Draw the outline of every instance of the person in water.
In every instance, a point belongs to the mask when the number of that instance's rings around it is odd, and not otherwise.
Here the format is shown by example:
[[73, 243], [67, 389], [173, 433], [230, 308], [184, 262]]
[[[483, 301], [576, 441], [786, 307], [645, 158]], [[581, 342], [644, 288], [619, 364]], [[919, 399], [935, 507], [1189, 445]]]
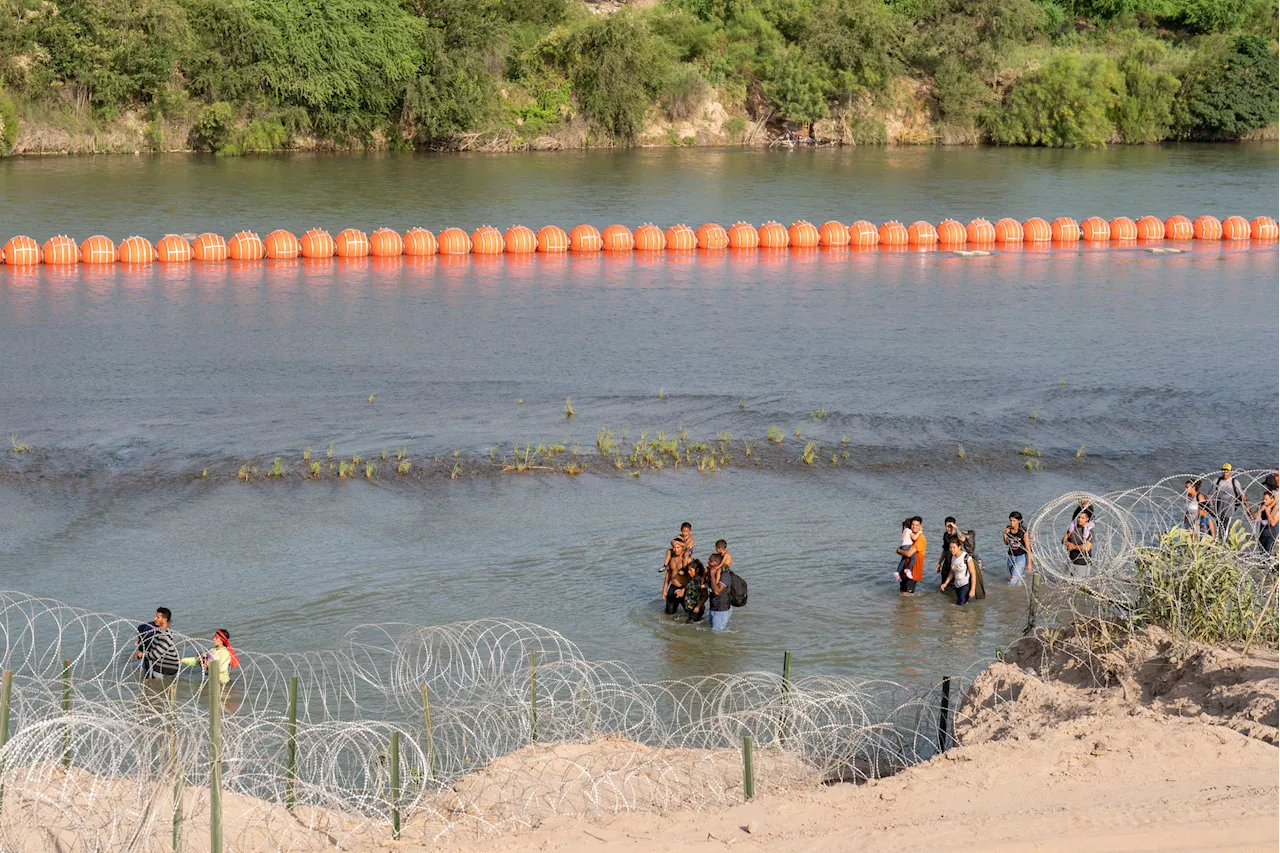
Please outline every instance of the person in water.
[[690, 522], [685, 522], [681, 525], [679, 537], [684, 547], [684, 555], [686, 559], [692, 559], [694, 552], [694, 538], [692, 532], [692, 528]]
[[915, 537], [909, 553], [899, 546], [898, 552], [900, 556], [911, 556], [911, 561], [903, 573], [899, 583], [901, 595], [910, 595], [915, 593], [916, 585], [923, 577], [923, 565], [927, 543], [927, 539], [923, 533], [923, 524], [920, 516], [916, 516], [911, 519], [910, 531]]
[[180, 661], [177, 645], [171, 630], [172, 611], [166, 607], [158, 607], [153, 622], [139, 626], [134, 657], [142, 662], [142, 677], [144, 684], [165, 690], [177, 675]]
[[219, 665], [219, 684], [224, 685], [229, 683], [231, 669], [239, 666], [239, 658], [230, 644], [229, 633], [226, 629], [220, 628], [215, 631], [212, 648], [197, 657], [185, 657], [180, 660], [182, 664], [188, 666], [194, 666], [198, 663], [207, 670], [210, 660], [216, 661]]
[[1229, 531], [1232, 513], [1239, 507], [1243, 506], [1246, 516], [1252, 513], [1252, 509], [1238, 478], [1233, 477], [1233, 466], [1229, 463], [1222, 465], [1222, 473], [1215, 482], [1209, 497], [1210, 511], [1214, 517], [1217, 534], [1225, 537]]
[[947, 516], [944, 522], [944, 531], [942, 535], [942, 549], [934, 571], [939, 577], [939, 583], [944, 578], [948, 570], [948, 565], [950, 558], [950, 543], [959, 539], [961, 535], [955, 517]]
[[1280, 504], [1277, 500], [1276, 491], [1268, 490], [1264, 494], [1257, 510], [1253, 513], [1252, 517], [1258, 525], [1257, 530], [1258, 543], [1264, 552], [1271, 554], [1275, 552], [1277, 539], [1277, 529], [1280, 524]]
[[953, 541], [949, 547], [949, 568], [947, 576], [943, 582], [940, 589], [944, 591], [950, 586], [955, 591], [957, 607], [965, 605], [969, 599], [975, 570], [972, 557], [965, 549], [961, 541]]
[[726, 630], [731, 614], [730, 587], [733, 574], [718, 553], [712, 555], [709, 559], [708, 591], [710, 595], [707, 605], [710, 629], [715, 632], [722, 632]]
[[688, 567], [688, 580], [679, 593], [681, 604], [687, 614], [686, 624], [701, 621], [703, 617], [705, 604], [708, 596], [708, 587], [705, 568], [702, 562], [697, 559], [692, 559]]
[[689, 579], [688, 568], [692, 561], [684, 552], [682, 540], [678, 537], [673, 539], [669, 549], [661, 595], [666, 602], [665, 612], [669, 615], [675, 614], [679, 605], [683, 587], [687, 584]]
[[1020, 512], [1014, 511], [1009, 514], [1009, 525], [1004, 529], [1003, 537], [1007, 550], [1007, 558], [1006, 562], [1010, 585], [1017, 585], [1031, 569], [1031, 553], [1029, 537], [1026, 530], [1022, 525], [1023, 517]]
[[1217, 534], [1217, 527], [1215, 519], [1210, 512], [1207, 504], [1203, 503], [1198, 506], [1197, 524], [1193, 532], [1192, 538], [1195, 538], [1194, 533], [1198, 532], [1201, 538], [1214, 538]]
[[1062, 540], [1067, 550], [1069, 560], [1073, 567], [1073, 573], [1080, 577], [1087, 577], [1094, 543], [1093, 539], [1094, 525], [1092, 521], [1091, 511], [1087, 508], [1082, 508], [1076, 515]]
[[732, 557], [727, 548], [727, 541], [723, 539], [718, 539], [715, 544], [715, 553], [720, 556], [721, 562], [722, 570], [730, 570], [732, 566]]
[[899, 554], [899, 558], [895, 573], [895, 579], [901, 582], [903, 574], [914, 559], [915, 553], [915, 543], [919, 533], [912, 530], [913, 519], [907, 518], [902, 521], [902, 532], [900, 544], [895, 553]]

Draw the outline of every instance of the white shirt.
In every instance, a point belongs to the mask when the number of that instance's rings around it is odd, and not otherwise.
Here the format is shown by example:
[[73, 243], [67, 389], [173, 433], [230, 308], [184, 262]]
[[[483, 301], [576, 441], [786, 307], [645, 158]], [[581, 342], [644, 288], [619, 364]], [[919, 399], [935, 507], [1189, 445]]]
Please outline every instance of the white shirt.
[[911, 530], [908, 528], [904, 528], [902, 534], [902, 539], [900, 547], [904, 549], [909, 549], [913, 546], [914, 542], [913, 536]]
[[957, 587], [969, 584], [971, 579], [968, 562], [968, 554], [963, 552], [958, 556], [953, 555], [951, 559], [953, 577], [952, 584]]

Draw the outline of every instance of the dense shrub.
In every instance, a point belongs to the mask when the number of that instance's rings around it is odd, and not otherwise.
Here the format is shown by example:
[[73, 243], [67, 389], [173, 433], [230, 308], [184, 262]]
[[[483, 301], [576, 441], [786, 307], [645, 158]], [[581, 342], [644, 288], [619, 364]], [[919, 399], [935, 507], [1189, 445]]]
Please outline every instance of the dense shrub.
[[1111, 117], [1122, 140], [1127, 143], [1140, 143], [1157, 142], [1169, 136], [1173, 118], [1172, 113], [1173, 101], [1179, 85], [1177, 78], [1161, 69], [1168, 51], [1162, 43], [1150, 40], [1132, 46], [1119, 62], [1119, 69], [1124, 79], [1124, 94], [1112, 111]]
[[1114, 127], [1109, 116], [1120, 104], [1124, 88], [1123, 78], [1112, 59], [1098, 56], [1083, 57], [1068, 55], [1055, 58], [1042, 69], [1019, 80], [1014, 86], [1002, 105], [992, 112], [988, 128], [992, 139], [999, 143], [1040, 145], [1058, 147], [1095, 147], [1103, 145], [1113, 136]]
[[1177, 114], [1179, 136], [1204, 138], [1235, 137], [1276, 123], [1278, 91], [1280, 84], [1275, 50], [1259, 37], [1246, 35], [1230, 40], [1212, 40], [1198, 56], [1186, 73], [1178, 97]]

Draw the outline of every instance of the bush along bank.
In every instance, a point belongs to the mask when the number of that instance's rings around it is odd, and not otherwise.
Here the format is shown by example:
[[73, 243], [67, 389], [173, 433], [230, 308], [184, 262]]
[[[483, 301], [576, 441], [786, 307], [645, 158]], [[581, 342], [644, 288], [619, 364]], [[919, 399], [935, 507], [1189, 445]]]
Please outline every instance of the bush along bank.
[[523, 149], [628, 145], [762, 144], [815, 140], [854, 144], [980, 143], [1082, 147], [1179, 139], [1217, 140], [1274, 137], [1277, 117], [1277, 0], [669, 0], [624, 4], [576, 0], [0, 0], [0, 154], [108, 150], [201, 150], [234, 154], [301, 148]]

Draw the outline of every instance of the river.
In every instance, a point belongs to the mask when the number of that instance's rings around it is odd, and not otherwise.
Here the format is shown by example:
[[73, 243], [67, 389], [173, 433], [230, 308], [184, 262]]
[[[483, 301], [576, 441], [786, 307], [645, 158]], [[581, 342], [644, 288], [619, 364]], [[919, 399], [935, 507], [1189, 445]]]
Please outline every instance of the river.
[[[0, 557], [5, 587], [141, 618], [166, 603], [184, 632], [229, 628], [241, 647], [269, 651], [331, 648], [351, 626], [372, 622], [442, 623], [489, 616], [535, 622], [561, 631], [593, 659], [619, 659], [650, 679], [775, 668], [789, 648], [798, 670], [910, 681], [963, 670], [1015, 638], [1026, 619], [1026, 592], [1005, 586], [998, 534], [1010, 509], [1027, 513], [1067, 490], [1110, 491], [1186, 471], [1276, 464], [1278, 266], [1275, 246], [1192, 245], [1184, 253], [1155, 255], [1138, 248], [1057, 248], [965, 258], [944, 252], [433, 260], [425, 261], [0, 271], [0, 431], [34, 447], [0, 462]], [[0, 235], [109, 234], [324, 228], [576, 224], [824, 220], [1116, 215], [1277, 214], [1277, 150], [1275, 144], [1052, 151], [1025, 149], [656, 150], [510, 155], [57, 158], [0, 160]], [[684, 520], [692, 522], [701, 557], [723, 536], [752, 592], [724, 637], [663, 618], [657, 596], [663, 547]], [[507, 472], [490, 463], [529, 443], [577, 445], [590, 457], [602, 426], [631, 441], [660, 431], [710, 445], [727, 432], [730, 463], [715, 470]], [[934, 590], [903, 600], [890, 578], [901, 519], [924, 516], [931, 575], [943, 515], [977, 530], [990, 596], [962, 610]], [[322, 460], [332, 444], [336, 458], [375, 458], [378, 478], [305, 480], [304, 448]], [[287, 477], [237, 482], [240, 465], [266, 466], [281, 456]], [[398, 477], [380, 455], [402, 449], [426, 476]], [[808, 441], [818, 442], [814, 465], [799, 460]], [[444, 475], [457, 455], [463, 475]]]

